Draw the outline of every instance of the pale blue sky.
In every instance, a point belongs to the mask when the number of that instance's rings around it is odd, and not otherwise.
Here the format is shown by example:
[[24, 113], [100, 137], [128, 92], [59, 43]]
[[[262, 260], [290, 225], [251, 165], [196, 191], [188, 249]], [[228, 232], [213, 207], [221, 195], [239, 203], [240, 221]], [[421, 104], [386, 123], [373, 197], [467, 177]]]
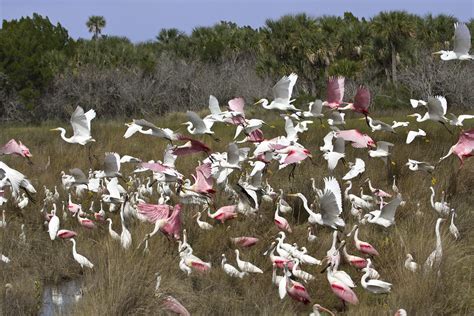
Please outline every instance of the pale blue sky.
[[329, 15], [341, 15], [346, 11], [351, 11], [357, 16], [371, 17], [381, 11], [388, 10], [403, 10], [422, 15], [429, 13], [436, 14], [442, 13], [452, 15], [465, 22], [474, 17], [474, 0], [399, 0], [395, 1], [377, 0], [219, 0], [78, 0], [0, 0], [0, 19], [7, 19], [19, 18], [36, 12], [49, 17], [53, 23], [59, 22], [68, 29], [71, 36], [75, 38], [82, 37], [90, 38], [84, 23], [90, 15], [102, 15], [106, 18], [107, 26], [104, 31], [105, 34], [126, 36], [135, 42], [154, 39], [161, 28], [175, 27], [189, 33], [195, 26], [210, 26], [222, 20], [233, 21], [240, 25], [249, 25], [253, 27], [262, 26], [267, 18], [276, 19], [282, 15], [299, 13], [304, 12], [312, 16]]

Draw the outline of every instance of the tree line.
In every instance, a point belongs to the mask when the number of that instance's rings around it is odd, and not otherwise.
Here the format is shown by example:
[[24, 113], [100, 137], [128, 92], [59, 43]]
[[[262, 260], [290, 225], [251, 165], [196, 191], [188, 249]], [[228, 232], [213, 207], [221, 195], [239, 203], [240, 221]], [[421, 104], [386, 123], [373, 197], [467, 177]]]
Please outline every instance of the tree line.
[[[76, 104], [97, 107], [99, 112], [109, 115], [111, 109], [121, 110], [122, 115], [159, 114], [172, 110], [203, 106], [210, 93], [225, 99], [240, 95], [250, 99], [267, 95], [272, 84], [278, 77], [295, 71], [298, 75], [297, 94], [304, 100], [324, 96], [327, 76], [342, 75], [355, 85], [363, 82], [381, 94], [374, 102], [382, 106], [394, 106], [402, 104], [410, 95], [443, 93], [457, 106], [472, 106], [464, 103], [472, 100], [472, 63], [451, 62], [449, 66], [431, 56], [431, 52], [452, 48], [455, 18], [447, 15], [419, 16], [402, 11], [382, 12], [370, 19], [358, 18], [348, 12], [341, 16], [329, 16], [313, 17], [306, 14], [287, 15], [275, 20], [269, 19], [259, 29], [224, 21], [210, 27], [197, 27], [187, 34], [175, 28], [161, 29], [154, 40], [134, 44], [128, 38], [104, 35], [107, 20], [100, 16], [91, 16], [85, 25], [92, 34], [92, 39], [72, 39], [60, 23], [53, 25], [48, 18], [36, 14], [16, 20], [4, 20], [0, 32], [0, 116], [4, 119], [25, 119], [33, 121], [64, 116]], [[474, 20], [470, 19], [468, 26], [474, 35]]]

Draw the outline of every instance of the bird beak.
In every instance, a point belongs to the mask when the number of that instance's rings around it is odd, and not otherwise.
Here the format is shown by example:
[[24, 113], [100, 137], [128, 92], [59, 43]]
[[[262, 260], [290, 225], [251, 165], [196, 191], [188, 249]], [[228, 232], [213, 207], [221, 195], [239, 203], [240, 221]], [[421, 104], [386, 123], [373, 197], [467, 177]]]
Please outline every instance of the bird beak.
[[406, 115], [409, 117], [416, 117], [416, 114], [412, 114], [410, 115]]
[[50, 129], [50, 131], [57, 131], [59, 129], [56, 128], [52, 128], [54, 129]]
[[255, 105], [259, 105], [257, 104], [263, 103], [263, 99], [260, 100], [255, 103], [253, 104]]
[[442, 51], [437, 51], [439, 52], [433, 52], [432, 55], [441, 55], [442, 53]]
[[297, 197], [297, 194], [287, 194], [287, 196], [293, 197]]

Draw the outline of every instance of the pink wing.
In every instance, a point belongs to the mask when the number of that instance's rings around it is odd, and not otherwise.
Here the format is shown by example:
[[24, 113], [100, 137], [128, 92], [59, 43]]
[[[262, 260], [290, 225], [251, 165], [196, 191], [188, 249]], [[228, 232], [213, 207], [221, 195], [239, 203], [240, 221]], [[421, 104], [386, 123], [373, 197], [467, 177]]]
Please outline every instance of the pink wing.
[[155, 172], [161, 172], [161, 173], [169, 169], [169, 168], [160, 163], [147, 163], [143, 162], [145, 163], [140, 163], [138, 166], [142, 168], [146, 168]]
[[176, 204], [174, 207], [173, 213], [171, 215], [168, 219], [166, 223], [162, 228], [161, 231], [167, 235], [172, 237], [177, 240], [179, 240], [181, 235], [181, 219], [180, 214], [182, 209], [180, 204]]
[[13, 139], [12, 139], [2, 147], [0, 147], [0, 154], [7, 155], [11, 154], [22, 155], [22, 151], [20, 145]]
[[241, 97], [237, 97], [239, 98], [235, 98], [228, 101], [229, 110], [241, 113], [244, 113], [244, 109], [245, 105], [244, 99]]
[[172, 150], [172, 154], [176, 155], [177, 156], [182, 156], [199, 152], [203, 152], [210, 153], [211, 149], [205, 144], [199, 141], [186, 136], [180, 135], [179, 136], [178, 140], [186, 141], [190, 141], [191, 142], [191, 146], [190, 147], [186, 146], [179, 146]]
[[358, 148], [363, 148], [367, 147], [367, 141], [366, 136], [368, 137], [368, 136], [363, 134], [359, 131], [355, 129], [351, 129], [353, 130], [344, 130], [336, 132], [336, 137], [340, 137], [344, 139], [346, 141], [351, 142], [353, 147]]
[[158, 220], [161, 219], [165, 219], [169, 217], [170, 208], [171, 208], [169, 205], [163, 204], [164, 205], [154, 204], [141, 203], [137, 205], [138, 213], [146, 217], [147, 219], [150, 223], [154, 223]]
[[351, 304], [358, 304], [358, 299], [356, 295], [351, 288], [346, 285], [339, 282], [335, 282], [337, 283], [331, 283], [331, 289], [334, 293], [337, 296], [341, 299]]
[[298, 149], [293, 149], [288, 152], [288, 154], [283, 163], [285, 164], [289, 164], [296, 163], [302, 161], [307, 158], [310, 153], [308, 150], [304, 149]]
[[247, 139], [247, 141], [252, 142], [262, 142], [264, 139], [263, 131], [259, 129], [255, 129], [257, 130], [252, 131], [249, 135]]
[[474, 129], [469, 130], [461, 133], [460, 137], [458, 141], [453, 147], [453, 153], [457, 155], [461, 160], [462, 163], [463, 159], [474, 155]]
[[209, 265], [201, 261], [192, 261], [191, 264], [193, 268], [201, 272], [206, 272], [210, 270], [210, 269]]
[[171, 296], [167, 296], [163, 299], [162, 303], [163, 309], [170, 311], [179, 315], [186, 316], [190, 316], [190, 314], [188, 311], [178, 300]]
[[334, 103], [338, 104], [342, 103], [344, 94], [344, 84], [345, 78], [343, 77], [330, 77], [328, 81], [327, 88], [327, 102], [330, 103]]
[[371, 98], [370, 92], [368, 88], [363, 86], [359, 87], [355, 96], [353, 105], [356, 112], [359, 112], [364, 114], [368, 114], [368, 109], [370, 104]]
[[206, 163], [196, 167], [196, 178], [195, 176], [196, 182], [195, 184], [196, 188], [196, 192], [201, 193], [213, 193], [216, 191], [213, 189], [212, 170], [211, 163]]
[[32, 156], [28, 148], [20, 141], [19, 144], [20, 149], [22, 153], [22, 156], [27, 157], [32, 157]]
[[244, 247], [250, 247], [256, 244], [259, 240], [258, 238], [252, 237], [242, 236], [244, 237], [237, 237], [232, 239], [233, 242], [237, 245]]

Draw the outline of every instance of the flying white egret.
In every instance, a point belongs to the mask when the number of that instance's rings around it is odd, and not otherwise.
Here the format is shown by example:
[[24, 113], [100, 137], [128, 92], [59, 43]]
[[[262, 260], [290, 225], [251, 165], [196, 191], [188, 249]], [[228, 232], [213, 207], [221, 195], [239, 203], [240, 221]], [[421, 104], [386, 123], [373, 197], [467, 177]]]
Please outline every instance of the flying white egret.
[[471, 47], [471, 36], [468, 27], [463, 23], [455, 23], [454, 26], [455, 29], [454, 34], [454, 46], [453, 51], [449, 51], [441, 50], [432, 54], [441, 54], [440, 58], [445, 61], [458, 59], [459, 60], [474, 60], [474, 55], [470, 55], [469, 51]]
[[363, 217], [368, 218], [368, 222], [377, 224], [387, 228], [395, 223], [395, 215], [397, 208], [401, 205], [402, 200], [399, 194], [395, 199], [386, 204], [379, 210], [373, 211]]
[[168, 128], [162, 128], [158, 127], [151, 123], [143, 119], [137, 120], [134, 119], [131, 123], [124, 124], [128, 127], [123, 137], [128, 138], [135, 134], [137, 132], [147, 135], [155, 136], [156, 137], [165, 139], [171, 142], [178, 139], [179, 135], [175, 133], [175, 132]]
[[30, 182], [25, 175], [14, 169], [7, 166], [4, 162], [0, 161], [0, 188], [10, 185], [12, 190], [12, 194], [14, 198], [18, 197], [20, 189], [22, 189], [29, 194], [35, 194], [36, 190]]
[[272, 89], [274, 99], [269, 105], [267, 99], [262, 99], [254, 104], [261, 104], [266, 109], [274, 109], [282, 111], [290, 111], [294, 112], [298, 111], [302, 111], [296, 108], [291, 104], [293, 101], [291, 98], [293, 89], [298, 77], [295, 73], [292, 73], [288, 76], [284, 76], [276, 83]]
[[53, 131], [59, 131], [62, 133], [60, 135], [63, 140], [69, 143], [76, 143], [81, 145], [85, 145], [90, 142], [96, 142], [91, 136], [91, 120], [96, 117], [96, 112], [92, 109], [85, 113], [82, 107], [78, 106], [71, 116], [70, 122], [72, 126], [73, 130], [73, 136], [68, 138], [65, 136], [66, 132], [65, 128], [59, 127], [50, 130]]
[[386, 165], [387, 161], [387, 157], [390, 156], [389, 148], [395, 146], [393, 145], [395, 144], [384, 141], [379, 141], [375, 144], [377, 144], [377, 149], [375, 150], [370, 150], [369, 152], [369, 156], [375, 158], [381, 158], [384, 162]]
[[186, 113], [188, 120], [188, 122], [183, 123], [183, 125], [187, 125], [187, 130], [190, 134], [195, 135], [200, 135], [202, 134], [211, 135], [215, 133], [211, 129], [214, 123], [215, 122], [209, 119], [203, 119], [196, 113], [192, 111], [187, 111]]
[[447, 103], [446, 98], [442, 96], [437, 96], [433, 97], [429, 96], [428, 101], [423, 105], [429, 110], [422, 116], [418, 113], [407, 115], [410, 117], [416, 117], [416, 122], [423, 122], [429, 120], [441, 123], [451, 134], [452, 132], [447, 128], [446, 124], [450, 120], [445, 116], [447, 113]]
[[407, 135], [406, 142], [406, 144], [410, 144], [416, 137], [422, 137], [426, 136], [426, 132], [424, 130], [420, 129], [417, 130], [419, 131], [409, 131]]
[[415, 171], [424, 171], [430, 173], [436, 168], [430, 164], [426, 162], [423, 162], [411, 159], [408, 159], [408, 161], [406, 164], [409, 168], [410, 170]]
[[447, 114], [453, 119], [449, 120], [450, 125], [454, 126], [458, 126], [462, 127], [463, 125], [463, 121], [466, 120], [474, 119], [474, 115], [469, 115], [465, 114], [457, 116], [452, 113]]
[[346, 173], [342, 179], [344, 180], [348, 180], [352, 179], [361, 174], [364, 172], [365, 172], [365, 163], [362, 159], [358, 158], [357, 157], [355, 163], [350, 162], [349, 165], [351, 169], [350, 169], [348, 173]]

